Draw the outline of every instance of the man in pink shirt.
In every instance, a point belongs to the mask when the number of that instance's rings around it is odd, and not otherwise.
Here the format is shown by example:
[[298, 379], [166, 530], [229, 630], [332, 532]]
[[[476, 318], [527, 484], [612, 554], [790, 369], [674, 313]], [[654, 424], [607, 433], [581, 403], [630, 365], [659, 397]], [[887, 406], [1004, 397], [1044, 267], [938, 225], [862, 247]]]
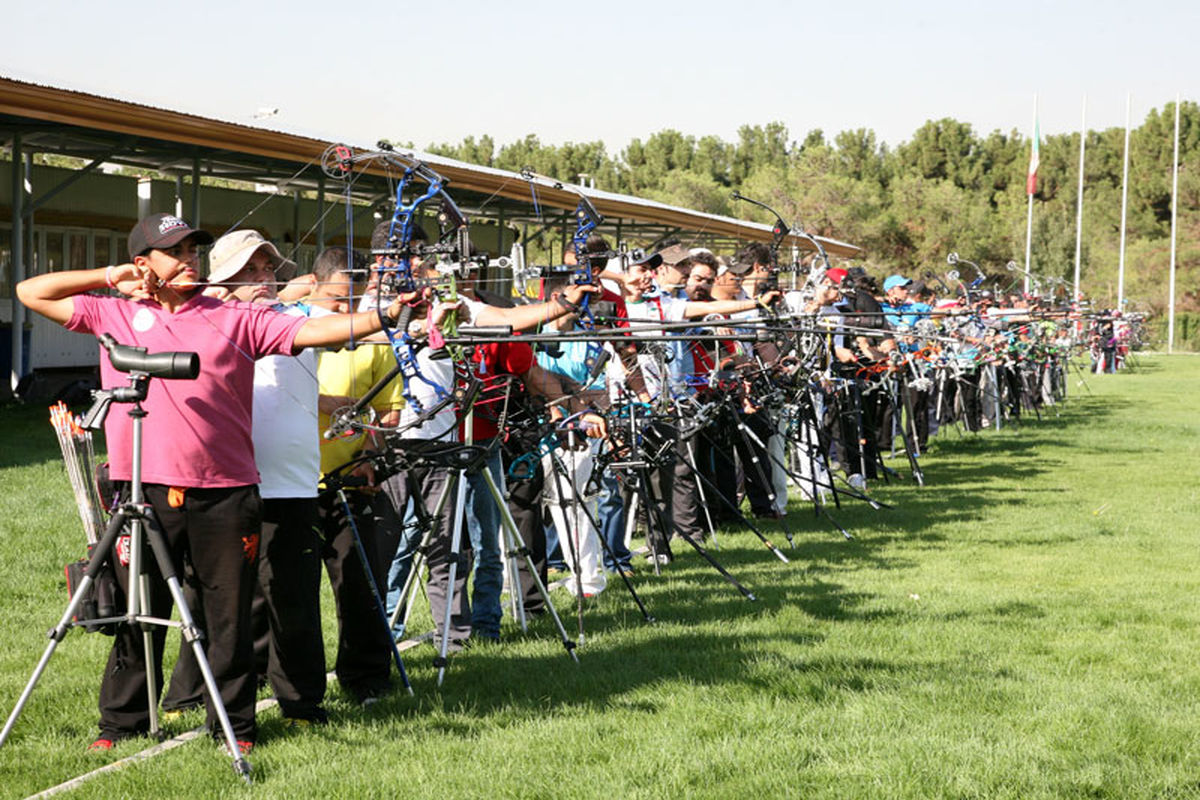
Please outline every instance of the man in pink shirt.
[[[212, 236], [171, 215], [157, 214], [140, 220], [128, 237], [131, 263], [99, 269], [48, 273], [25, 280], [17, 286], [18, 297], [27, 307], [75, 332], [112, 335], [117, 342], [158, 351], [192, 351], [199, 354], [201, 367], [197, 380], [152, 380], [144, 403], [143, 477], [145, 497], [159, 519], [178, 572], [187, 553], [200, 585], [207, 635], [207, 655], [236, 737], [244, 752], [255, 743], [255, 679], [250, 613], [262, 511], [251, 433], [254, 360], [268, 355], [295, 354], [307, 347], [335, 345], [379, 331], [384, 321], [376, 312], [308, 318], [288, 317], [263, 306], [203, 297], [197, 246], [212, 243]], [[91, 749], [107, 750], [118, 740], [145, 733], [150, 725], [144, 656], [139, 630], [120, 626], [100, 687], [100, 734]], [[131, 419], [116, 409], [107, 417], [106, 434], [112, 479], [127, 482], [131, 476]], [[172, 599], [163, 580], [151, 580], [150, 614], [169, 617]], [[102, 357], [101, 374], [104, 388], [125, 385], [128, 379]], [[161, 686], [161, 664], [165, 627], [153, 630], [156, 686]], [[220, 733], [212, 702], [207, 704], [209, 729]], [[401, 309], [399, 300], [384, 315], [395, 321]], [[114, 289], [125, 297], [91, 295], [105, 288]], [[152, 559], [148, 559], [150, 574], [158, 574]]]

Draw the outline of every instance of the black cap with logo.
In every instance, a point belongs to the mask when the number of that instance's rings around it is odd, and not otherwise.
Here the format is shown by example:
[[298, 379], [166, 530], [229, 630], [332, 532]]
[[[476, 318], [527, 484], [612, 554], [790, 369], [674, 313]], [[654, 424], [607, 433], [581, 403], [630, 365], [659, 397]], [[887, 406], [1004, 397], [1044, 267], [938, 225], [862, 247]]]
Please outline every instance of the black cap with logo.
[[212, 244], [214, 240], [213, 236], [205, 231], [192, 228], [187, 222], [171, 214], [159, 213], [147, 217], [139, 221], [130, 232], [128, 239], [128, 249], [131, 258], [145, 253], [152, 249], [162, 249], [174, 246], [189, 236], [193, 236], [197, 244], [203, 245]]

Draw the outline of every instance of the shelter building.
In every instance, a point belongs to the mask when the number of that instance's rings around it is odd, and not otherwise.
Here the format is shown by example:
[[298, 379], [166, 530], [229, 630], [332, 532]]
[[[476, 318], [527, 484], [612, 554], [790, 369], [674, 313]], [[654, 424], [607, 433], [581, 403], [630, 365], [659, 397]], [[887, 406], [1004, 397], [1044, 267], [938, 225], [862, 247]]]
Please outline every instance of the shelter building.
[[[93, 367], [99, 358], [96, 344], [28, 312], [15, 298], [14, 285], [25, 277], [49, 271], [97, 267], [127, 261], [126, 235], [137, 219], [147, 214], [169, 210], [218, 235], [230, 229], [252, 227], [262, 232], [305, 271], [324, 246], [351, 243], [366, 250], [376, 220], [391, 214], [397, 171], [375, 165], [347, 180], [331, 176], [324, 163], [332, 143], [284, 131], [199, 116], [71, 90], [0, 78], [0, 147], [9, 157], [0, 161], [0, 373], [9, 375], [0, 391], [13, 391], [22, 378], [35, 373]], [[636, 197], [567, 184], [546, 177], [491, 168], [404, 149], [448, 179], [447, 190], [471, 219], [471, 238], [476, 247], [493, 255], [507, 254], [516, 240], [560, 256], [570, 241], [579, 194], [585, 193], [605, 219], [600, 231], [615, 241], [648, 247], [671, 236], [723, 251], [748, 241], [772, 241], [772, 229], [768, 225], [676, 207]], [[859, 248], [833, 239], [821, 239], [829, 255], [855, 256]], [[804, 251], [813, 247], [802, 237], [789, 236], [784, 245]], [[354, 153], [376, 148], [344, 142]]]

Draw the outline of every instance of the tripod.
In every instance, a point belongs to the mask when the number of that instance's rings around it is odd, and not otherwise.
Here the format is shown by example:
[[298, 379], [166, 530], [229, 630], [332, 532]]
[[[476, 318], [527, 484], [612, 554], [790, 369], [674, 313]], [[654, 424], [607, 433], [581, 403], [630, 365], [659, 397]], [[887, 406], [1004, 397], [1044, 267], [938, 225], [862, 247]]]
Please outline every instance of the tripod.
[[660, 574], [659, 552], [655, 538], [656, 522], [666, 549], [665, 555], [670, 559], [668, 536], [672, 531], [687, 543], [727, 581], [750, 602], [758, 600], [754, 593], [739, 582], [704, 548], [692, 536], [685, 533], [664, 509], [655, 493], [651, 472], [670, 468], [675, 432], [667, 436], [660, 430], [646, 425], [647, 432], [657, 430], [652, 443], [639, 433], [637, 415], [629, 404], [629, 430], [627, 436], [628, 458], [610, 461], [608, 466], [623, 470], [632, 489], [632, 502], [628, 512], [628, 525], [635, 525], [638, 505], [643, 509], [647, 528], [647, 539], [656, 574]]
[[437, 450], [444, 449], [449, 454], [454, 446], [436, 445], [424, 441], [398, 440], [391, 446], [407, 463], [407, 471], [416, 466], [445, 469], [448, 473], [431, 511], [427, 507], [410, 473], [406, 479], [407, 491], [423, 534], [416, 548], [403, 586], [388, 624], [389, 630], [394, 630], [403, 616], [406, 620], [419, 584], [420, 570], [445, 518], [445, 511], [452, 492], [455, 497], [451, 541], [450, 569], [443, 620], [435, 620], [441, 632], [441, 639], [434, 665], [439, 668], [438, 685], [442, 683], [447, 662], [450, 629], [465, 508], [467, 473], [481, 472], [491, 498], [500, 512], [501, 528], [506, 537], [507, 551], [524, 559], [539, 592], [557, 627], [564, 647], [573, 660], [578, 662], [574, 642], [568, 637], [565, 628], [533, 563], [530, 551], [525, 545], [504, 499], [490, 472], [478, 455], [482, 448], [467, 445], [460, 456], [442, 456]]
[[[46, 668], [53, 653], [72, 627], [86, 624], [89, 628], [118, 623], [141, 626], [145, 658], [150, 734], [159, 735], [157, 669], [152, 627], [179, 627], [184, 640], [191, 646], [236, 773], [250, 784], [250, 765], [242, 754], [202, 644], [203, 632], [197, 627], [182, 590], [165, 536], [153, 508], [144, 501], [142, 481], [142, 422], [147, 413], [141, 406], [147, 395], [150, 378], [195, 378], [199, 371], [199, 359], [194, 353], [163, 353], [146, 356], [144, 349], [118, 345], [107, 335], [100, 338], [115, 369], [131, 373], [129, 386], [94, 392], [94, 402], [82, 421], [85, 428], [99, 430], [113, 402], [133, 404], [128, 414], [132, 420], [132, 466], [128, 500], [120, 505], [94, 550], [82, 579], [57, 625], [48, 632], [50, 641], [0, 734], [0, 745], [3, 745]], [[129, 582], [126, 612], [122, 615], [87, 621], [74, 619], [101, 571], [113, 556], [118, 538], [127, 531], [129, 542]], [[151, 576], [144, 571], [143, 534], [149, 543], [160, 573], [180, 614], [179, 623], [151, 614]]]

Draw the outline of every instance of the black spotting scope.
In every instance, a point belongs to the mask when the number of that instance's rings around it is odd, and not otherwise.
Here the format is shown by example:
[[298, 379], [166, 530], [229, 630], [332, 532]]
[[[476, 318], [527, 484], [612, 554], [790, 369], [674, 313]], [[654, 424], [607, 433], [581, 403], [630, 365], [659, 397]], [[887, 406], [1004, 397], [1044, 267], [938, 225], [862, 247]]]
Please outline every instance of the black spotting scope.
[[120, 372], [139, 373], [162, 379], [196, 379], [200, 370], [200, 359], [196, 352], [164, 352], [149, 354], [145, 348], [118, 344], [110, 334], [105, 333], [98, 337], [101, 344], [107, 351], [111, 365]]

